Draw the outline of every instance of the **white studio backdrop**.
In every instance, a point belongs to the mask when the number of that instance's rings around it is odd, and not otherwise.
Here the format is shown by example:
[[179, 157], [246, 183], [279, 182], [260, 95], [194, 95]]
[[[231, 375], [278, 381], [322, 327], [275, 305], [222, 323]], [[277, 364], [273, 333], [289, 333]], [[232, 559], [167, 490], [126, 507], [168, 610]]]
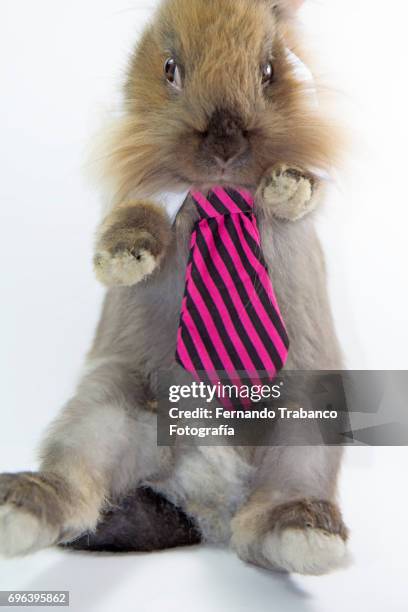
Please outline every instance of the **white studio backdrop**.
[[[34, 449], [41, 433], [72, 392], [99, 315], [103, 294], [92, 273], [93, 234], [100, 215], [99, 195], [88, 185], [83, 168], [89, 141], [105, 114], [115, 108], [128, 53], [156, 3], [144, 0], [1, 0], [0, 5], [0, 376], [1, 383], [0, 471], [12, 471], [34, 467]], [[407, 241], [408, 209], [406, 185], [408, 85], [406, 75], [408, 6], [404, 0], [309, 0], [300, 13], [320, 63], [321, 77], [338, 91], [342, 115], [351, 130], [354, 150], [339, 183], [335, 186], [318, 224], [327, 255], [331, 295], [337, 326], [349, 369], [408, 369], [408, 334]], [[371, 465], [363, 480], [368, 488], [362, 488], [360, 471], [349, 468], [343, 490], [349, 522], [356, 528], [355, 542], [366, 565], [356, 568], [348, 587], [351, 595], [381, 589], [366, 610], [403, 610], [401, 588], [380, 580], [383, 573], [371, 533], [376, 530], [380, 550], [388, 551], [388, 569], [395, 577], [402, 576], [403, 551], [398, 552], [398, 512], [385, 502], [398, 495], [398, 508], [406, 508], [406, 491], [400, 487], [399, 474], [408, 459], [405, 449], [353, 449], [353, 466]], [[180, 560], [186, 572], [194, 570], [194, 590], [207, 589], [207, 598], [196, 605], [197, 610], [216, 609], [216, 599], [224, 597], [223, 586], [207, 573], [212, 566], [233, 581], [238, 594], [241, 581], [256, 598], [255, 610], [267, 610], [270, 584], [276, 589], [283, 608], [289, 610], [292, 593], [274, 580], [229, 560], [224, 553], [210, 552], [207, 561], [181, 552], [169, 559], [167, 589], [178, 580], [173, 567]], [[56, 589], [62, 574], [70, 575], [84, 596], [88, 589], [80, 572], [97, 570], [106, 582], [126, 565], [125, 577], [130, 575], [133, 558], [109, 568], [102, 559], [77, 566], [62, 563], [60, 574], [54, 567], [53, 556], [38, 556], [44, 575], [54, 576]], [[312, 579], [301, 582], [318, 592], [325, 609], [345, 609], [333, 603], [333, 593], [343, 591], [342, 574], [318, 583]], [[0, 569], [0, 586], [5, 589], [1, 576], [8, 576], [8, 585], [21, 585], [21, 571], [31, 576], [32, 566], [15, 564]], [[190, 609], [185, 594], [179, 607], [169, 604], [156, 589], [143, 610]], [[155, 569], [167, 557], [149, 558], [137, 578], [156, 585]], [[395, 517], [394, 539], [382, 529], [381, 515]], [[248, 609], [249, 601], [242, 593], [242, 609], [237, 602], [232, 611]], [[306, 602], [295, 609], [313, 612], [315, 606]], [[202, 570], [209, 581], [209, 586], [200, 584]], [[365, 609], [356, 599], [350, 610]], [[128, 597], [133, 597], [133, 583], [128, 583]], [[43, 588], [45, 581], [25, 583]], [[385, 592], [393, 592], [390, 602]]]

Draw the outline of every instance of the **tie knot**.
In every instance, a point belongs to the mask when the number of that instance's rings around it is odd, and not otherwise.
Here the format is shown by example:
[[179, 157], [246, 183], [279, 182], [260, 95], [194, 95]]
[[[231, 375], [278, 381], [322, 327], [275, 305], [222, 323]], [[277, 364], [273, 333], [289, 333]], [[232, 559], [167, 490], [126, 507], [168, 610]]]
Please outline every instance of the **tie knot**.
[[244, 189], [236, 189], [219, 187], [215, 187], [208, 192], [191, 191], [191, 196], [196, 204], [199, 213], [202, 218], [216, 218], [231, 214], [244, 214], [253, 211], [254, 203], [253, 195], [248, 191]]

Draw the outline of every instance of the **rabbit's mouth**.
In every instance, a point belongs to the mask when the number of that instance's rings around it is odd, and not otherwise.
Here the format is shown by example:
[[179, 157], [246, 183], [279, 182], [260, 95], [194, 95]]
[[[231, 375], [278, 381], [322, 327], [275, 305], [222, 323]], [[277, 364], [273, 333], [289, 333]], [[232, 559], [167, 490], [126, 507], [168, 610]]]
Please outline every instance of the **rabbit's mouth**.
[[207, 182], [209, 178], [213, 183], [217, 183], [226, 185], [234, 183], [234, 184], [238, 184], [242, 181], [245, 186], [248, 182], [249, 175], [253, 175], [252, 161], [252, 156], [248, 146], [242, 151], [238, 153], [226, 161], [215, 156], [211, 159], [207, 161], [206, 168], [207, 171], [203, 173]]
[[228, 184], [232, 181], [236, 180], [236, 173], [230, 168], [223, 168], [213, 174], [212, 174], [211, 178], [214, 183], [227, 184]]
[[256, 185], [261, 174], [250, 151], [247, 151], [226, 162], [221, 162], [214, 157], [207, 157], [199, 154], [194, 158], [188, 160], [184, 158], [185, 163], [180, 166], [184, 169], [177, 168], [173, 176], [177, 180], [181, 180], [185, 185], [192, 184], [198, 186], [216, 184], [223, 186], [235, 185], [245, 187]]
[[222, 182], [230, 180], [233, 178], [233, 173], [230, 166], [220, 166], [216, 172], [214, 172], [213, 179], [215, 181], [222, 181]]

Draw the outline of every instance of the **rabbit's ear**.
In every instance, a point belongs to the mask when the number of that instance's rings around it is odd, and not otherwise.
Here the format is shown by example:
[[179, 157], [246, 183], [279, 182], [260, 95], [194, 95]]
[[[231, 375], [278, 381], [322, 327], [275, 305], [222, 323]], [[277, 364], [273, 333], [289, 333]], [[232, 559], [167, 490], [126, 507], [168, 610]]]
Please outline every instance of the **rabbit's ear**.
[[272, 9], [278, 16], [282, 18], [286, 18], [292, 16], [301, 6], [304, 2], [304, 0], [267, 0], [270, 5]]
[[295, 11], [297, 10], [301, 7], [304, 2], [304, 0], [288, 0], [287, 3], [290, 6], [291, 10]]

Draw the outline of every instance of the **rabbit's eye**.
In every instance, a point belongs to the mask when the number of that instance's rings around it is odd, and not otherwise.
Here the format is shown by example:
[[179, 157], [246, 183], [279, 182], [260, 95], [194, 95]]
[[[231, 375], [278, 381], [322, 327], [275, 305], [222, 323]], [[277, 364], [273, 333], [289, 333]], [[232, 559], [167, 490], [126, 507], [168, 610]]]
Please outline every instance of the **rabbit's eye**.
[[268, 62], [263, 65], [262, 64], [261, 71], [262, 83], [263, 85], [267, 85], [269, 84], [273, 81], [275, 72], [274, 69], [272, 62]]
[[179, 67], [176, 62], [173, 58], [168, 58], [165, 63], [164, 68], [165, 75], [168, 82], [176, 89], [181, 90], [182, 88], [182, 83], [181, 72]]

